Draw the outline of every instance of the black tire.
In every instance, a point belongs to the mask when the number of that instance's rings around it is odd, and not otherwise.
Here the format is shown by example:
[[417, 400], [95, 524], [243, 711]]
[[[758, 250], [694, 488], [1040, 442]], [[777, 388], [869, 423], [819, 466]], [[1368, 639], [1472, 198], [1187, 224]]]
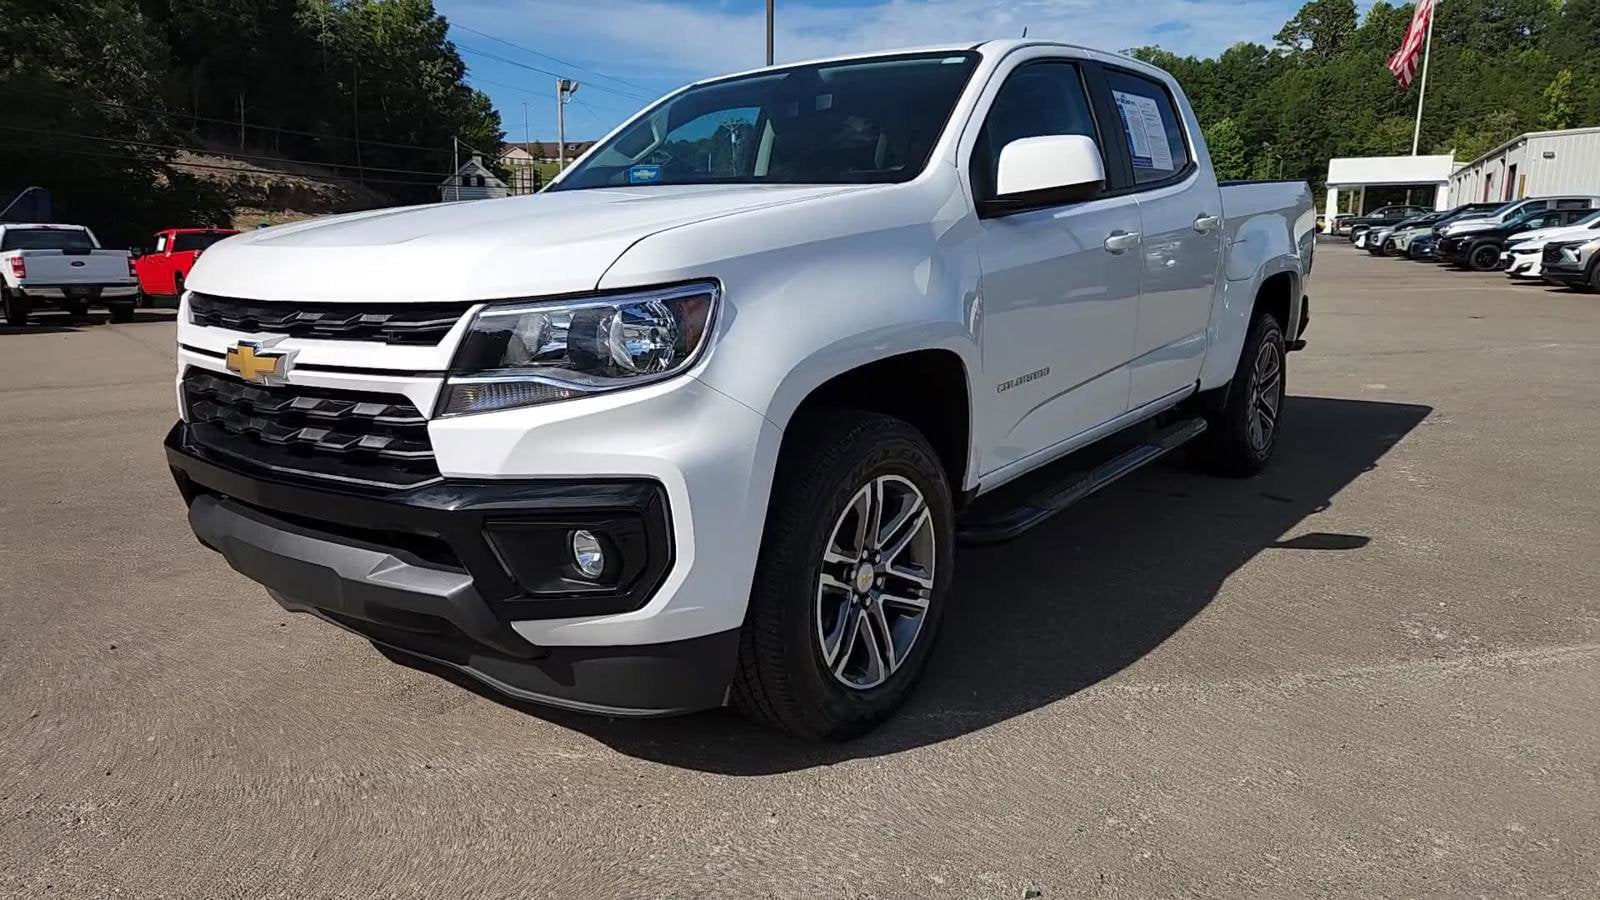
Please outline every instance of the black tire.
[[27, 324], [32, 311], [32, 304], [28, 298], [17, 295], [6, 289], [0, 287], [0, 303], [3, 303], [5, 319], [8, 325], [20, 327]]
[[[761, 723], [813, 740], [842, 740], [864, 733], [891, 715], [906, 698], [925, 666], [937, 637], [952, 576], [954, 553], [952, 496], [941, 461], [922, 434], [901, 419], [854, 410], [826, 410], [792, 425], [777, 469], [750, 601], [743, 629], [731, 700], [738, 709]], [[905, 480], [919, 491], [931, 516], [932, 585], [918, 631], [898, 664], [880, 685], [864, 688], [846, 686], [825, 663], [820, 579], [824, 572], [823, 556], [839, 524], [845, 522], [860, 491], [886, 475]], [[855, 607], [839, 602], [839, 616], [854, 615]]]
[[114, 323], [127, 323], [133, 321], [135, 314], [136, 301], [117, 301], [107, 303], [110, 321]]
[[1394, 241], [1391, 239], [1385, 241], [1381, 248], [1381, 255], [1385, 257], [1393, 257], [1399, 254]]
[[1466, 266], [1475, 271], [1491, 271], [1498, 267], [1500, 252], [1500, 246], [1491, 242], [1481, 242], [1472, 246], [1466, 256]]
[[[1235, 477], [1248, 477], [1259, 473], [1270, 460], [1280, 432], [1286, 396], [1286, 347], [1281, 323], [1271, 314], [1258, 311], [1250, 329], [1234, 376], [1227, 389], [1227, 399], [1219, 408], [1207, 414], [1207, 431], [1196, 443], [1196, 457], [1207, 468], [1219, 474]], [[1277, 400], [1270, 429], [1265, 429], [1265, 441], [1255, 438], [1253, 426], [1258, 406], [1262, 400], [1257, 388], [1262, 356], [1269, 351], [1276, 360], [1275, 392]]]
[[1587, 291], [1600, 293], [1600, 261], [1590, 264]]

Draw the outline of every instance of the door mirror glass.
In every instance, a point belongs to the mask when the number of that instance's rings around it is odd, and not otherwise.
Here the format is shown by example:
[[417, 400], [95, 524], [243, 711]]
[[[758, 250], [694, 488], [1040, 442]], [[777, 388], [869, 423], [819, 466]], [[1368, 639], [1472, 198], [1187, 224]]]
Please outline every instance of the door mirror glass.
[[999, 207], [1067, 203], [1090, 199], [1104, 188], [1106, 175], [1099, 148], [1092, 138], [1081, 135], [1048, 135], [1014, 140], [1001, 148], [997, 166], [994, 204]]

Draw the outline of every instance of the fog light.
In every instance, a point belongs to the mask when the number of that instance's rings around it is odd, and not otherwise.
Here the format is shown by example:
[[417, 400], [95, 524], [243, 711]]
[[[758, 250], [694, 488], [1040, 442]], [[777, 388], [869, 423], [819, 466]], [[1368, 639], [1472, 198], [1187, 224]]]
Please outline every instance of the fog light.
[[590, 531], [581, 529], [572, 532], [571, 541], [572, 556], [577, 569], [588, 578], [597, 578], [605, 571], [606, 561], [603, 547], [598, 537]]

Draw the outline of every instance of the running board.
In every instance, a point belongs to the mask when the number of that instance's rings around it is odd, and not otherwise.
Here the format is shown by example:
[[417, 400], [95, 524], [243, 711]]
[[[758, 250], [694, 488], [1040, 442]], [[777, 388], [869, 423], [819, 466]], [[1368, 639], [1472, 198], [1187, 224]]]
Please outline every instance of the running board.
[[[958, 523], [956, 539], [963, 544], [979, 545], [1000, 543], [1014, 538], [1126, 475], [1158, 459], [1202, 434], [1206, 429], [1206, 420], [1196, 417], [1175, 422], [1149, 435], [1113, 456], [1088, 467], [1078, 466], [1053, 477], [1050, 483], [1038, 487], [1007, 508], [988, 510], [981, 498]], [[1071, 457], [1045, 467], [1038, 475], [1045, 475], [1061, 466], [1072, 466]], [[1010, 493], [1004, 487], [996, 493]]]

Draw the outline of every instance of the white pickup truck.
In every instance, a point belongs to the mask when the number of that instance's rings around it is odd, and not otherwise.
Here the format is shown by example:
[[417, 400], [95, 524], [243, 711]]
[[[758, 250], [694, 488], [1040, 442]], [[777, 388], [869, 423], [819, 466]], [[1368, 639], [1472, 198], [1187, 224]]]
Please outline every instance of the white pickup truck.
[[[732, 703], [760, 720], [811, 738], [847, 738], [888, 717], [925, 667], [948, 602], [958, 543], [1005, 540], [1191, 438], [1201, 460], [1226, 475], [1252, 475], [1272, 457], [1284, 404], [1286, 351], [1302, 347], [1315, 215], [1306, 184], [1218, 185], [1194, 114], [1173, 77], [1131, 58], [1026, 39], [788, 65], [691, 84], [626, 121], [538, 196], [366, 212], [241, 234], [212, 247], [191, 273], [178, 324], [180, 421], [167, 438], [167, 454], [198, 538], [291, 610], [310, 612], [369, 638], [393, 658], [451, 666], [508, 695], [608, 715], [662, 715]], [[960, 635], [946, 635], [943, 653], [961, 653]]]
[[0, 301], [8, 325], [23, 326], [40, 305], [54, 305], [82, 318], [92, 303], [105, 303], [114, 322], [131, 321], [140, 289], [129, 251], [103, 249], [93, 232], [86, 227], [75, 225], [0, 223]]

